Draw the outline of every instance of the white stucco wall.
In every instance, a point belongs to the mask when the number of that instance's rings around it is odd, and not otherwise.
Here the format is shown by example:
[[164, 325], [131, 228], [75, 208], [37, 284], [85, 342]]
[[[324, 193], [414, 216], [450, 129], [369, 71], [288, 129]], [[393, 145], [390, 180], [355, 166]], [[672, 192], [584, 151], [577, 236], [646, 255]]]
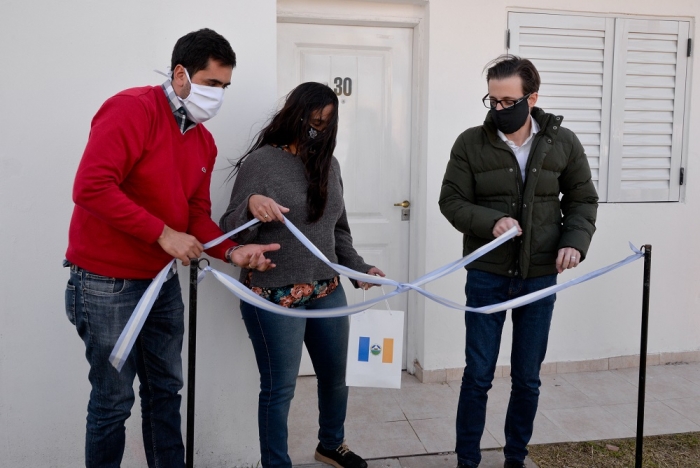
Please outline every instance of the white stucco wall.
[[[82, 465], [85, 418], [89, 389], [83, 343], [64, 315], [63, 296], [68, 273], [61, 267], [72, 209], [71, 192], [73, 178], [88, 136], [90, 120], [104, 100], [124, 88], [162, 83], [164, 78], [151, 70], [169, 67], [171, 51], [179, 36], [206, 26], [226, 36], [237, 54], [238, 62], [220, 114], [207, 125], [216, 138], [220, 156], [213, 182], [214, 219], [218, 219], [228, 203], [230, 186], [223, 184], [228, 171], [226, 158], [239, 155], [276, 103], [276, 5], [274, 0], [166, 1], [97, 2], [85, 0], [66, 2], [28, 2], [3, 0], [0, 17], [0, 51], [5, 71], [0, 93], [3, 110], [0, 119], [0, 242], [4, 247], [4, 267], [0, 269], [0, 466], [22, 467], [73, 467]], [[252, 350], [231, 295], [207, 281], [200, 293], [197, 405], [197, 461], [205, 466], [248, 466], [257, 460], [256, 409], [258, 378]], [[140, 433], [140, 411], [137, 401], [128, 424], [124, 466], [145, 466]], [[189, 270], [180, 266], [181, 278], [186, 280]]]
[[[489, 61], [503, 52], [508, 8], [565, 9], [601, 13], [694, 17], [700, 13], [700, 4], [689, 0], [670, 1], [661, 3], [652, 1], [594, 0], [572, 4], [549, 0], [488, 0], [464, 2], [457, 0], [434, 0], [430, 2], [429, 75], [427, 195], [428, 201], [427, 222], [429, 226], [425, 247], [426, 269], [432, 269], [459, 256], [461, 236], [450, 227], [437, 208], [440, 186], [451, 147], [457, 135], [467, 128], [481, 123], [486, 113], [479, 100], [487, 91], [482, 68]], [[653, 258], [649, 346], [649, 353], [699, 351], [700, 311], [697, 283], [700, 272], [700, 254], [690, 241], [699, 226], [700, 190], [693, 176], [700, 144], [696, 114], [700, 75], [694, 72], [690, 86], [691, 100], [688, 157], [686, 165], [687, 185], [684, 203], [600, 204], [597, 228], [587, 259], [578, 269], [561, 276], [560, 282], [624, 258], [630, 253], [626, 242], [653, 245]], [[638, 354], [641, 310], [642, 265], [641, 260], [611, 274], [558, 294], [546, 362], [575, 361]], [[416, 351], [424, 369], [443, 369], [463, 366], [464, 329], [462, 315], [428, 302], [423, 318], [424, 346]], [[463, 301], [464, 274], [456, 274], [432, 285], [431, 290], [457, 301]], [[503, 338], [499, 364], [508, 364], [511, 342], [507, 325]]]
[[[76, 0], [67, 5], [4, 0], [0, 17], [0, 54], [6, 67], [0, 93], [0, 243], [4, 248], [4, 265], [0, 270], [0, 459], [3, 466], [80, 466], [82, 458], [85, 412], [89, 391], [83, 344], [63, 314], [63, 293], [68, 273], [59, 265], [66, 247], [73, 177], [88, 135], [90, 119], [104, 100], [123, 88], [163, 82], [151, 69], [166, 67], [176, 38], [200, 27], [212, 27], [230, 40], [239, 60], [222, 112], [207, 125], [216, 138], [221, 156], [212, 186], [215, 220], [227, 205], [230, 185], [225, 183], [228, 157], [237, 157], [276, 103], [276, 2], [269, 0], [110, 2]], [[437, 200], [450, 149], [458, 133], [481, 122], [486, 112], [479, 101], [487, 89], [481, 67], [503, 51], [508, 7], [554, 9], [568, 6], [555, 0], [432, 0], [424, 11], [422, 1], [360, 2], [341, 1], [322, 8], [319, 0], [305, 0], [297, 3], [322, 15], [359, 15], [366, 19], [421, 17], [419, 88], [417, 156], [414, 194], [422, 199], [414, 201], [414, 263], [423, 272], [453, 260], [461, 253], [461, 238], [438, 212]], [[649, 352], [700, 351], [697, 277], [700, 272], [700, 254], [687, 239], [699, 227], [700, 188], [692, 181], [700, 143], [691, 111], [685, 201], [678, 203], [606, 204], [600, 206], [598, 228], [587, 260], [574, 274], [582, 274], [628, 255], [627, 240], [654, 245]], [[258, 383], [252, 350], [231, 295], [212, 280], [201, 284], [198, 355], [197, 458], [206, 466], [246, 466], [257, 461], [256, 406]], [[641, 261], [607, 276], [558, 295], [547, 361], [583, 360], [638, 353], [642, 265]], [[416, 358], [426, 370], [463, 366], [464, 331], [462, 314], [425, 301], [425, 313], [415, 307], [410, 316], [409, 359]], [[652, 1], [594, 0], [576, 3], [576, 10], [693, 17], [700, 13], [700, 4], [691, 0]], [[144, 466], [137, 405], [129, 422], [125, 466]], [[462, 303], [465, 273], [460, 272], [431, 285], [430, 290]], [[695, 72], [690, 88], [692, 108], [697, 108], [699, 74]], [[500, 363], [506, 365], [511, 342], [505, 330]], [[289, 0], [280, 0], [280, 7], [293, 9]]]

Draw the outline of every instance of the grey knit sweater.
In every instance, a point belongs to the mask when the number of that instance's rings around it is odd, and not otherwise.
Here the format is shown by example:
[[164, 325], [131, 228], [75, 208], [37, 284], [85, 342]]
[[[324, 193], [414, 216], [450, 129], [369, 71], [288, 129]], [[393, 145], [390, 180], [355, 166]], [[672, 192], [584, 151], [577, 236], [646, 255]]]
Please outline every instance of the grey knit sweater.
[[[235, 181], [228, 208], [220, 221], [220, 228], [227, 232], [243, 224], [253, 217], [248, 211], [248, 198], [256, 193], [269, 197], [291, 210], [285, 216], [332, 261], [364, 273], [371, 268], [354, 249], [343, 198], [343, 190], [339, 163], [333, 156], [328, 185], [328, 197], [323, 217], [311, 224], [307, 222], [307, 184], [303, 163], [295, 156], [279, 148], [265, 146], [251, 153], [244, 161]], [[256, 243], [260, 244], [279, 243], [282, 249], [266, 255], [278, 266], [265, 272], [252, 271], [251, 287], [277, 287], [333, 278], [337, 273], [315, 257], [281, 222], [275, 222], [259, 223], [249, 229], [238, 234], [234, 239], [240, 243]], [[249, 270], [241, 269], [241, 281], [247, 276]]]

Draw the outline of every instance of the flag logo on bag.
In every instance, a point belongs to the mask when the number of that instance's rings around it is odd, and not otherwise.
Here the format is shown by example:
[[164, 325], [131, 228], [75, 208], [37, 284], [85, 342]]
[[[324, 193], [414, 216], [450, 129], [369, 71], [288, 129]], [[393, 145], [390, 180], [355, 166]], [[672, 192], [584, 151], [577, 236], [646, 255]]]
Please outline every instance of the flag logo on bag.
[[363, 362], [369, 362], [370, 354], [377, 356], [381, 355], [381, 363], [393, 363], [394, 345], [394, 338], [384, 338], [381, 345], [377, 343], [371, 344], [370, 337], [359, 336], [358, 361]]

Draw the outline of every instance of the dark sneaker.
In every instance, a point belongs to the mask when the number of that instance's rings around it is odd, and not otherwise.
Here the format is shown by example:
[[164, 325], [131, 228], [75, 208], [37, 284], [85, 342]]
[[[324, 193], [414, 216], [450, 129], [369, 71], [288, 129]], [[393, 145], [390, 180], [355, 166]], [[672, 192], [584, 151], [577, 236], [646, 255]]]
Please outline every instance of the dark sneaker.
[[505, 461], [504, 464], [504, 468], [525, 468], [525, 466], [522, 462], [510, 461]]
[[341, 445], [334, 450], [330, 450], [326, 449], [319, 443], [316, 449], [315, 455], [315, 459], [322, 462], [338, 468], [367, 468], [367, 463], [362, 458], [351, 451], [345, 443]]

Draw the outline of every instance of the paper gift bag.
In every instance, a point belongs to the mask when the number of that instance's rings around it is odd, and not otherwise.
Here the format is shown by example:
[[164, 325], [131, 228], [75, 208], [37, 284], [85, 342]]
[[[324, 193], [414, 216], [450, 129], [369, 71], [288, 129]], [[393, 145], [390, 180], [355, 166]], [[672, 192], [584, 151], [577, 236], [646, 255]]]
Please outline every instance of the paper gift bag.
[[390, 388], [400, 388], [402, 362], [404, 315], [403, 311], [370, 309], [350, 316], [350, 325], [347, 360], [346, 377], [347, 386]]

